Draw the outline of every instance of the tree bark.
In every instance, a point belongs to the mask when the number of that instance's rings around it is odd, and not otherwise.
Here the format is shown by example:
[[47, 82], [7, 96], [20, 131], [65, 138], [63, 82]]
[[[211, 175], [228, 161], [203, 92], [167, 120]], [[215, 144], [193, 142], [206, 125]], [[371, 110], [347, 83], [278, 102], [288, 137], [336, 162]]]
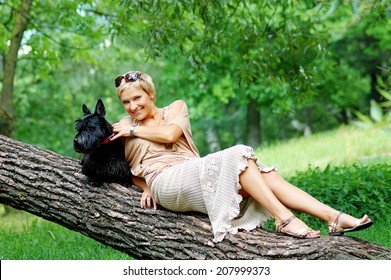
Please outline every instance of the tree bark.
[[254, 148], [259, 146], [261, 141], [261, 116], [260, 112], [257, 107], [257, 101], [250, 97], [249, 102], [247, 106], [247, 144], [252, 147], [254, 147]]
[[209, 125], [206, 131], [206, 139], [208, 144], [209, 150], [211, 153], [221, 150], [221, 148], [217, 132], [214, 126], [211, 125], [210, 127]]
[[391, 259], [391, 249], [355, 238], [347, 237], [333, 237], [323, 236], [318, 239], [300, 240], [263, 229], [259, 229], [248, 232], [242, 231], [235, 235], [229, 235], [221, 243], [213, 243], [211, 226], [206, 215], [194, 213], [176, 213], [160, 208], [156, 210], [146, 210], [139, 207], [140, 193], [136, 187], [126, 188], [120, 185], [93, 182], [80, 173], [80, 165], [78, 160], [61, 156], [53, 152], [22, 143], [0, 135], [0, 202], [31, 213], [74, 230], [139, 259]]

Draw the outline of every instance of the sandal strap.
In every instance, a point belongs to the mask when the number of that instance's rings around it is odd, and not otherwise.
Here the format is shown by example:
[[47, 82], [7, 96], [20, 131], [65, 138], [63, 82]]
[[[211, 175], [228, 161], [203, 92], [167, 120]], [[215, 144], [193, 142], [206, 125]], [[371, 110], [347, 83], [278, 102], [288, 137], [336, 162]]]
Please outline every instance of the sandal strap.
[[282, 229], [289, 224], [292, 220], [296, 219], [296, 216], [292, 215], [294, 216], [292, 216], [289, 218], [281, 222], [277, 227], [277, 231], [280, 232], [281, 232]]
[[328, 231], [334, 233], [335, 232], [343, 230], [344, 229], [340, 226], [339, 225], [339, 220], [340, 218], [343, 213], [344, 212], [339, 212], [339, 213], [336, 218], [333, 223], [328, 224], [330, 228], [332, 229]]

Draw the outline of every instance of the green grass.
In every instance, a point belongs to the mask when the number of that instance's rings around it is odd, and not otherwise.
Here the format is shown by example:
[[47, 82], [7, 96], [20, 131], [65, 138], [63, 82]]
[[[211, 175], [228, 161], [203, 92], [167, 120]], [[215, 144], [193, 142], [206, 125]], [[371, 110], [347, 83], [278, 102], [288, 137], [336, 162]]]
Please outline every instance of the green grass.
[[[376, 218], [374, 226], [367, 230], [350, 234], [357, 237], [386, 246], [391, 247], [391, 215], [390, 198], [388, 190], [390, 185], [389, 165], [391, 161], [391, 136], [380, 129], [362, 130], [350, 127], [342, 127], [336, 130], [317, 134], [310, 137], [293, 139], [257, 149], [257, 153], [261, 161], [268, 165], [276, 165], [280, 173], [290, 181], [309, 192], [320, 200], [340, 210], [346, 210], [353, 214], [365, 212]], [[71, 259], [106, 260], [111, 259], [115, 260], [132, 259], [127, 255], [115, 250], [78, 233], [21, 211], [2, 217], [2, 209], [0, 205], [0, 259], [42, 259], [67, 260]], [[323, 234], [327, 234], [326, 225], [318, 220], [307, 215], [299, 214], [302, 219], [312, 227], [321, 229]], [[383, 184], [389, 184], [382, 188]]]
[[67, 229], [61, 226], [34, 216], [22, 211], [18, 211], [6, 216], [1, 216], [3, 209], [0, 209], [0, 259], [5, 260], [122, 260], [133, 259], [127, 255], [102, 244], [79, 233]]
[[378, 128], [371, 128], [366, 130], [348, 126], [342, 126], [338, 129], [316, 134], [310, 137], [305, 137], [297, 138], [267, 146], [258, 148], [257, 153], [261, 162], [270, 165], [276, 165], [280, 173], [286, 177], [293, 176], [298, 171], [303, 171], [310, 167], [320, 167], [346, 165], [357, 163], [364, 164], [387, 163], [391, 163], [391, 134], [384, 131]]

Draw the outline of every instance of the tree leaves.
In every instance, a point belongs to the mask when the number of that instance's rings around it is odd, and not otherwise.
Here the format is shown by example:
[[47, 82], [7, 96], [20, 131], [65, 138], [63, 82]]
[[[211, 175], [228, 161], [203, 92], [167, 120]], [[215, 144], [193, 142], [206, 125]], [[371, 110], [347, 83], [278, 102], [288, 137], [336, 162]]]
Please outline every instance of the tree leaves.
[[[183, 98], [189, 103], [194, 128], [201, 138], [207, 126], [214, 126], [221, 135], [222, 147], [239, 141], [245, 132], [247, 104], [253, 101], [259, 113], [266, 117], [262, 120], [264, 140], [296, 135], [290, 124], [292, 119], [308, 123], [317, 131], [329, 128], [351, 118], [352, 107], [369, 116], [369, 96], [372, 83], [370, 73], [379, 65], [387, 65], [390, 61], [389, 43], [391, 39], [390, 20], [386, 5], [382, 2], [358, 1], [354, 10], [350, 4], [338, 1], [261, 1], [233, 0], [227, 1], [211, 0], [158, 0], [116, 1], [102, 0], [64, 1], [44, 0], [34, 3], [29, 29], [23, 41], [23, 50], [20, 54], [16, 82], [16, 98], [18, 118], [40, 118], [40, 123], [47, 122], [45, 127], [53, 127], [58, 120], [43, 120], [45, 116], [56, 115], [62, 110], [64, 115], [76, 117], [77, 107], [83, 102], [95, 102], [95, 98], [104, 96], [112, 107], [114, 120], [123, 112], [113, 95], [112, 78], [129, 70], [140, 70], [151, 73], [157, 86], [159, 105], [166, 105], [174, 99]], [[3, 24], [0, 31], [6, 38], [0, 44], [0, 54], [6, 50], [6, 44], [13, 21], [13, 8], [18, 1], [7, 1], [1, 4], [0, 20]], [[49, 105], [41, 115], [32, 108], [42, 100]], [[28, 137], [28, 127], [19, 121], [19, 130]], [[238, 130], [230, 134], [223, 129], [228, 125]], [[379, 119], [379, 110], [373, 112]]]

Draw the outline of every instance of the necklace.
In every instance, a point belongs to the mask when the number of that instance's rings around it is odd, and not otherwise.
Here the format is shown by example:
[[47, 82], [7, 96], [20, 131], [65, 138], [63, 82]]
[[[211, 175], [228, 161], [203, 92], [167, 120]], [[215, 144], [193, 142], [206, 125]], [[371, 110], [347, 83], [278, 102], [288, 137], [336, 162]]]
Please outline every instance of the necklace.
[[136, 119], [136, 123], [138, 123], [138, 125], [142, 125], [146, 126], [150, 125], [153, 126], [157, 126], [161, 125], [165, 123], [164, 116], [164, 108], [162, 109], [157, 108], [156, 113], [151, 117], [138, 122]]

